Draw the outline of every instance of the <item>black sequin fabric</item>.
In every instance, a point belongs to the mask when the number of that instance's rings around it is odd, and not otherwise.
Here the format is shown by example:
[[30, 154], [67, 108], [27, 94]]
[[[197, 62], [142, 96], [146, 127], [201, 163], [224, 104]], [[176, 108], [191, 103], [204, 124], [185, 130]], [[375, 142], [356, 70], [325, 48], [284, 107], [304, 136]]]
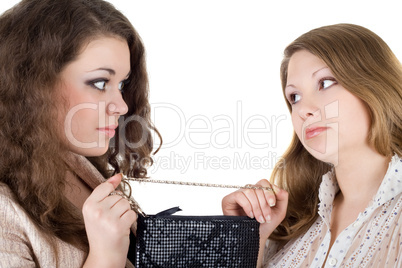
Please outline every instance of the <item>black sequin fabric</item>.
[[153, 215], [145, 217], [140, 216], [138, 219], [137, 236], [136, 241], [135, 264], [137, 268], [150, 267], [209, 267], [242, 267], [240, 268], [256, 267], [259, 247], [259, 223], [255, 220], [247, 217], [229, 216], [180, 216], [176, 215], [162, 216]]

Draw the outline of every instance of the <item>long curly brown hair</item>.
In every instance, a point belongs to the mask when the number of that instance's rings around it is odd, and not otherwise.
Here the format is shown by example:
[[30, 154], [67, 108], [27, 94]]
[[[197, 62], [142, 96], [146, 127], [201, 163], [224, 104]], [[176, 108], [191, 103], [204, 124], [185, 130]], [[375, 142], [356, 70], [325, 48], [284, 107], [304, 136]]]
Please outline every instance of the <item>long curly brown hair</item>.
[[[370, 143], [381, 155], [388, 156], [395, 154], [402, 156], [402, 65], [388, 46], [378, 35], [363, 27], [351, 24], [337, 24], [318, 28], [304, 34], [291, 43], [285, 50], [280, 72], [284, 97], [287, 100], [284, 92], [287, 82], [287, 74], [289, 61], [293, 54], [301, 50], [306, 50], [323, 60], [342, 86], [359, 98], [367, 105], [371, 118], [371, 127], [368, 139]], [[292, 142], [283, 156], [282, 161], [276, 165], [270, 179], [289, 192], [289, 203], [286, 218], [270, 238], [275, 240], [286, 241], [299, 236], [307, 231], [318, 217], [318, 194], [322, 176], [333, 168], [328, 164], [320, 161], [313, 157], [303, 146], [296, 134], [294, 133]], [[292, 106], [286, 102], [290, 111]]]
[[[89, 160], [106, 176], [120, 172], [135, 177], [147, 177], [146, 167], [138, 165], [138, 161], [130, 161], [134, 154], [136, 158], [148, 159], [148, 164], [152, 164], [150, 156], [153, 149], [152, 131], [158, 134], [150, 119], [150, 112], [148, 80], [145, 64], [144, 48], [141, 39], [127, 18], [110, 4], [101, 0], [24, 0], [0, 16], [0, 121], [2, 125], [0, 129], [0, 182], [7, 184], [19, 202], [41, 230], [49, 235], [49, 239], [55, 236], [67, 242], [87, 250], [88, 244], [81, 215], [76, 215], [72, 206], [64, 196], [66, 166], [60, 154], [63, 146], [55, 128], [58, 110], [61, 104], [56, 102], [58, 94], [56, 85], [61, 71], [67, 64], [75, 60], [84, 45], [96, 38], [104, 36], [117, 36], [127, 41], [130, 52], [131, 69], [130, 82], [125, 87], [123, 97], [128, 106], [128, 112], [122, 120], [137, 116], [143, 120], [129, 120], [122, 130], [116, 131], [116, 136], [110, 143], [107, 153], [99, 157], [93, 157]], [[139, 146], [128, 146], [141, 140], [145, 141]]]

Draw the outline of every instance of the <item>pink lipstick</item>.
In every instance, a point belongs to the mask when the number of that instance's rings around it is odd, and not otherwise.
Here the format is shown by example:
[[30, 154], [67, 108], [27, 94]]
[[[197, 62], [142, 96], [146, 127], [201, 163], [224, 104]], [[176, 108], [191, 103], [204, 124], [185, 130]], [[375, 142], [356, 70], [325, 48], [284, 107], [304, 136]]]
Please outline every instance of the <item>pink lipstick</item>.
[[310, 139], [317, 136], [328, 129], [327, 127], [312, 127], [310, 128], [306, 128], [305, 134], [305, 138], [308, 139]]
[[97, 128], [97, 130], [103, 133], [106, 133], [104, 134], [111, 138], [115, 135], [115, 129], [119, 126], [115, 125], [111, 125], [106, 127], [101, 128]]

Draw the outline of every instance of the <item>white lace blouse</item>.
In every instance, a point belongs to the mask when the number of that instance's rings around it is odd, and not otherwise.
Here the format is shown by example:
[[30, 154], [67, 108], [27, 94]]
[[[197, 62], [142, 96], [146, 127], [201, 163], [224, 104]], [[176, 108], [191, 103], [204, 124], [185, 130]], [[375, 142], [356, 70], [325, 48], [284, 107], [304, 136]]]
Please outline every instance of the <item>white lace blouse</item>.
[[319, 208], [319, 216], [316, 221], [306, 233], [300, 237], [290, 241], [279, 251], [275, 242], [268, 240], [264, 256], [264, 267], [322, 267], [328, 254], [328, 257], [324, 267], [402, 267], [402, 239], [401, 234], [402, 219], [401, 215], [402, 205], [402, 159], [395, 154], [390, 163], [387, 172], [377, 193], [364, 212], [359, 214], [356, 220], [340, 234], [328, 253], [331, 237], [329, 221], [332, 209], [332, 205], [335, 195], [339, 189], [331, 171], [324, 175], [320, 186], [319, 197], [320, 201]]

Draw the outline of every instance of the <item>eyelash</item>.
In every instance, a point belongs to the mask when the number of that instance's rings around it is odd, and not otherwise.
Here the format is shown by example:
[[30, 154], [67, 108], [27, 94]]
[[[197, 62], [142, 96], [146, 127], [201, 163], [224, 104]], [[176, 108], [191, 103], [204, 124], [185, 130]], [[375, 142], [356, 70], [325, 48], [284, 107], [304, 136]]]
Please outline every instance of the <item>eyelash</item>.
[[[321, 79], [320, 79], [318, 83], [319, 87], [319, 90], [326, 89], [327, 89], [337, 84], [337, 80], [336, 82], [335, 78], [331, 77], [325, 77]], [[322, 85], [324, 81], [332, 81], [333, 83], [325, 88]]]
[[[101, 78], [102, 79], [97, 79], [89, 81], [86, 84], [102, 92], [106, 90], [106, 86], [109, 81], [109, 79]], [[124, 91], [124, 87], [129, 83], [129, 79], [125, 79], [119, 83], [119, 89], [121, 92], [122, 94]], [[103, 83], [103, 86], [101, 87], [96, 86], [97, 83]]]
[[291, 93], [289, 96], [288, 100], [291, 105], [293, 105], [297, 103], [297, 101], [295, 101], [295, 97], [296, 95], [300, 96], [300, 95], [295, 93]]
[[[321, 79], [320, 79], [318, 83], [319, 87], [318, 90], [327, 89], [337, 84], [337, 81], [332, 77], [325, 77]], [[289, 103], [292, 105], [296, 104], [299, 101], [295, 101], [295, 96], [301, 96], [297, 93], [291, 93], [288, 98]], [[332, 84], [326, 87], [323, 86], [323, 84], [325, 81], [329, 81], [333, 82]]]

